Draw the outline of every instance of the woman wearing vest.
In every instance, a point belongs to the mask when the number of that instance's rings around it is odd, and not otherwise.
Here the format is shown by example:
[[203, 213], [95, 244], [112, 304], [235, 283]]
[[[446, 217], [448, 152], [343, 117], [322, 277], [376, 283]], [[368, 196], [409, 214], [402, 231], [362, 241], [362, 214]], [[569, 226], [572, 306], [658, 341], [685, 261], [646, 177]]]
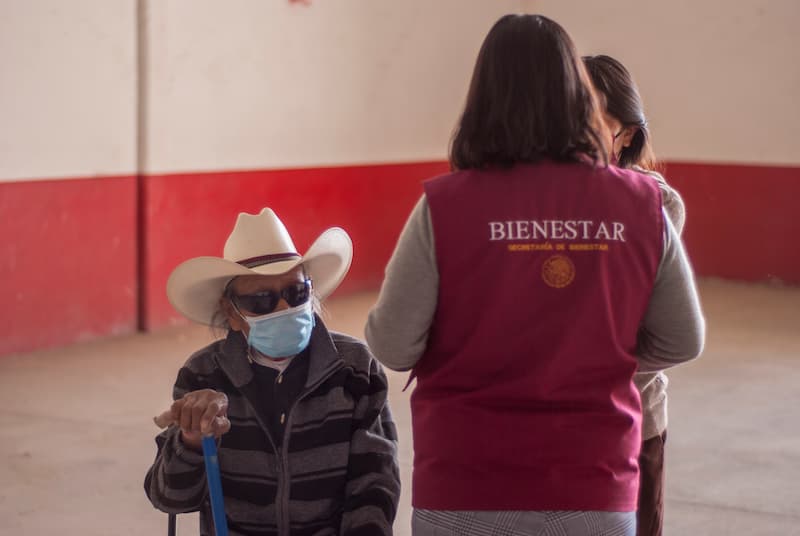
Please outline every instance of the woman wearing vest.
[[210, 535], [211, 520], [201, 442], [203, 434], [216, 435], [227, 525], [231, 536], [258, 535], [291, 536], [391, 535], [400, 492], [396, 430], [388, 407], [386, 375], [362, 341], [328, 330], [317, 313], [319, 301], [335, 290], [349, 269], [353, 247], [346, 232], [336, 227], [323, 232], [302, 257], [297, 251], [285, 227], [272, 210], [265, 208], [257, 215], [241, 213], [225, 245], [223, 257], [199, 257], [185, 261], [171, 273], [166, 291], [172, 305], [189, 320], [227, 330], [226, 337], [194, 353], [180, 370], [173, 391], [174, 403], [156, 421], [169, 427], [155, 439], [159, 450], [145, 480], [145, 493], [156, 508], [169, 513], [200, 511], [200, 533]]
[[507, 15], [493, 25], [479, 52], [464, 110], [455, 133], [450, 154], [453, 173], [426, 181], [423, 195], [412, 212], [389, 263], [380, 296], [367, 321], [367, 338], [376, 357], [392, 370], [413, 370], [417, 383], [411, 398], [414, 451], [412, 494], [414, 535], [530, 534], [635, 535], [641, 426], [640, 398], [632, 379], [636, 371], [657, 371], [693, 359], [703, 350], [704, 323], [690, 265], [675, 229], [663, 213], [658, 185], [642, 173], [606, 165], [612, 135], [604, 126], [582, 62], [566, 32], [553, 21], [538, 15]]
[[[663, 176], [655, 171], [656, 163], [641, 97], [632, 76], [620, 62], [608, 56], [599, 55], [583, 57], [584, 63], [594, 86], [605, 103], [605, 122], [613, 135], [612, 159], [622, 168], [632, 168], [650, 175], [661, 189], [663, 205], [678, 235], [682, 233], [685, 221], [685, 206], [678, 192], [668, 185]], [[637, 516], [637, 536], [661, 536], [663, 527], [664, 497], [664, 451], [666, 439], [667, 415], [667, 377], [663, 372], [637, 373], [633, 379], [640, 392], [643, 413], [642, 420], [642, 444], [639, 458], [640, 478], [639, 498]]]

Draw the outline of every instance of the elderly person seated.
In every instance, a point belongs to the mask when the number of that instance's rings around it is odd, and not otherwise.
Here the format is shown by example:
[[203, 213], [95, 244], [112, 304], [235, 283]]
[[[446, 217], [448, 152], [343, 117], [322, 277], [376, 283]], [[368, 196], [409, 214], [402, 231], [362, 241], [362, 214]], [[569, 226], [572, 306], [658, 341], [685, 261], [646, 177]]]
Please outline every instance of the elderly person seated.
[[173, 392], [174, 404], [158, 419], [171, 425], [155, 439], [159, 450], [145, 480], [145, 492], [155, 508], [170, 513], [200, 511], [201, 534], [210, 533], [211, 519], [201, 443], [203, 435], [216, 435], [227, 523], [231, 535], [304, 535], [391, 534], [400, 491], [396, 432], [387, 402], [387, 381], [383, 369], [360, 340], [328, 330], [316, 311], [318, 302], [334, 291], [349, 269], [353, 247], [346, 232], [338, 228], [327, 229], [301, 257], [284, 226], [272, 210], [264, 208], [259, 215], [240, 214], [224, 249], [224, 257], [197, 257], [180, 264], [168, 279], [167, 294], [174, 308], [192, 321], [226, 329], [227, 336], [194, 353], [179, 371]]

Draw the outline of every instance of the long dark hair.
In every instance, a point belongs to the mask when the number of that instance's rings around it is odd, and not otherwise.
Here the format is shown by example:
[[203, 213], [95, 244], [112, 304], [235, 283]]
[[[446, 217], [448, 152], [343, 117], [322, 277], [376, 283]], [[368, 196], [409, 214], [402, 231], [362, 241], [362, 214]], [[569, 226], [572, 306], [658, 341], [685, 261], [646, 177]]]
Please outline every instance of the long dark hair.
[[607, 55], [585, 56], [583, 60], [595, 88], [605, 100], [606, 112], [625, 126], [637, 126], [637, 131], [634, 135], [629, 146], [622, 149], [619, 159], [619, 167], [626, 167], [639, 166], [646, 169], [653, 169], [657, 166], [643, 105], [638, 89], [631, 75], [621, 62]]
[[452, 169], [479, 169], [496, 166], [508, 167], [520, 162], [533, 162], [546, 158], [561, 161], [577, 161], [584, 155], [607, 162], [605, 127], [600, 116], [601, 111], [582, 62], [570, 37], [559, 24], [541, 15], [506, 15], [497, 21], [486, 36], [477, 58], [464, 110], [453, 136], [450, 151], [450, 160]]

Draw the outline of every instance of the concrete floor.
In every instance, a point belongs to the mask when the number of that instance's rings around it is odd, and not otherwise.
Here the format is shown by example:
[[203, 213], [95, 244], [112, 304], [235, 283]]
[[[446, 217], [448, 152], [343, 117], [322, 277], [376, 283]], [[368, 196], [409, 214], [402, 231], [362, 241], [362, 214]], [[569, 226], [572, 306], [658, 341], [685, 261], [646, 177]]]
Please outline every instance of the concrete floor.
[[[152, 508], [142, 492], [142, 479], [155, 453], [153, 415], [167, 406], [176, 371], [190, 353], [213, 339], [207, 327], [175, 327], [156, 334], [115, 338], [58, 349], [0, 358], [0, 523], [0, 535], [116, 536], [165, 533], [167, 517]], [[707, 349], [701, 360], [671, 372], [666, 526], [668, 535], [800, 535], [800, 289], [774, 288], [709, 280], [702, 282], [702, 293], [709, 324]], [[410, 425], [408, 394], [400, 392], [406, 375], [391, 374], [391, 402], [401, 435], [401, 459], [405, 489], [396, 527], [399, 536], [409, 535]], [[329, 327], [361, 336], [365, 315], [376, 295], [364, 294], [329, 301]], [[179, 535], [198, 534], [195, 515], [179, 516]]]

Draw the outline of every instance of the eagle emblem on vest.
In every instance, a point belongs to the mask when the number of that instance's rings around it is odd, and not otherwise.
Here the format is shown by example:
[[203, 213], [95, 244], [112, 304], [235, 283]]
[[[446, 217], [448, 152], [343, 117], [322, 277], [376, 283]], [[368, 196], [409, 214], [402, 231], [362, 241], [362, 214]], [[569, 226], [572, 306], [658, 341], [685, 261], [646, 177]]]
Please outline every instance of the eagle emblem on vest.
[[562, 288], [568, 286], [574, 279], [576, 271], [573, 262], [569, 257], [562, 255], [554, 255], [545, 260], [542, 266], [542, 280], [549, 286], [555, 288]]

